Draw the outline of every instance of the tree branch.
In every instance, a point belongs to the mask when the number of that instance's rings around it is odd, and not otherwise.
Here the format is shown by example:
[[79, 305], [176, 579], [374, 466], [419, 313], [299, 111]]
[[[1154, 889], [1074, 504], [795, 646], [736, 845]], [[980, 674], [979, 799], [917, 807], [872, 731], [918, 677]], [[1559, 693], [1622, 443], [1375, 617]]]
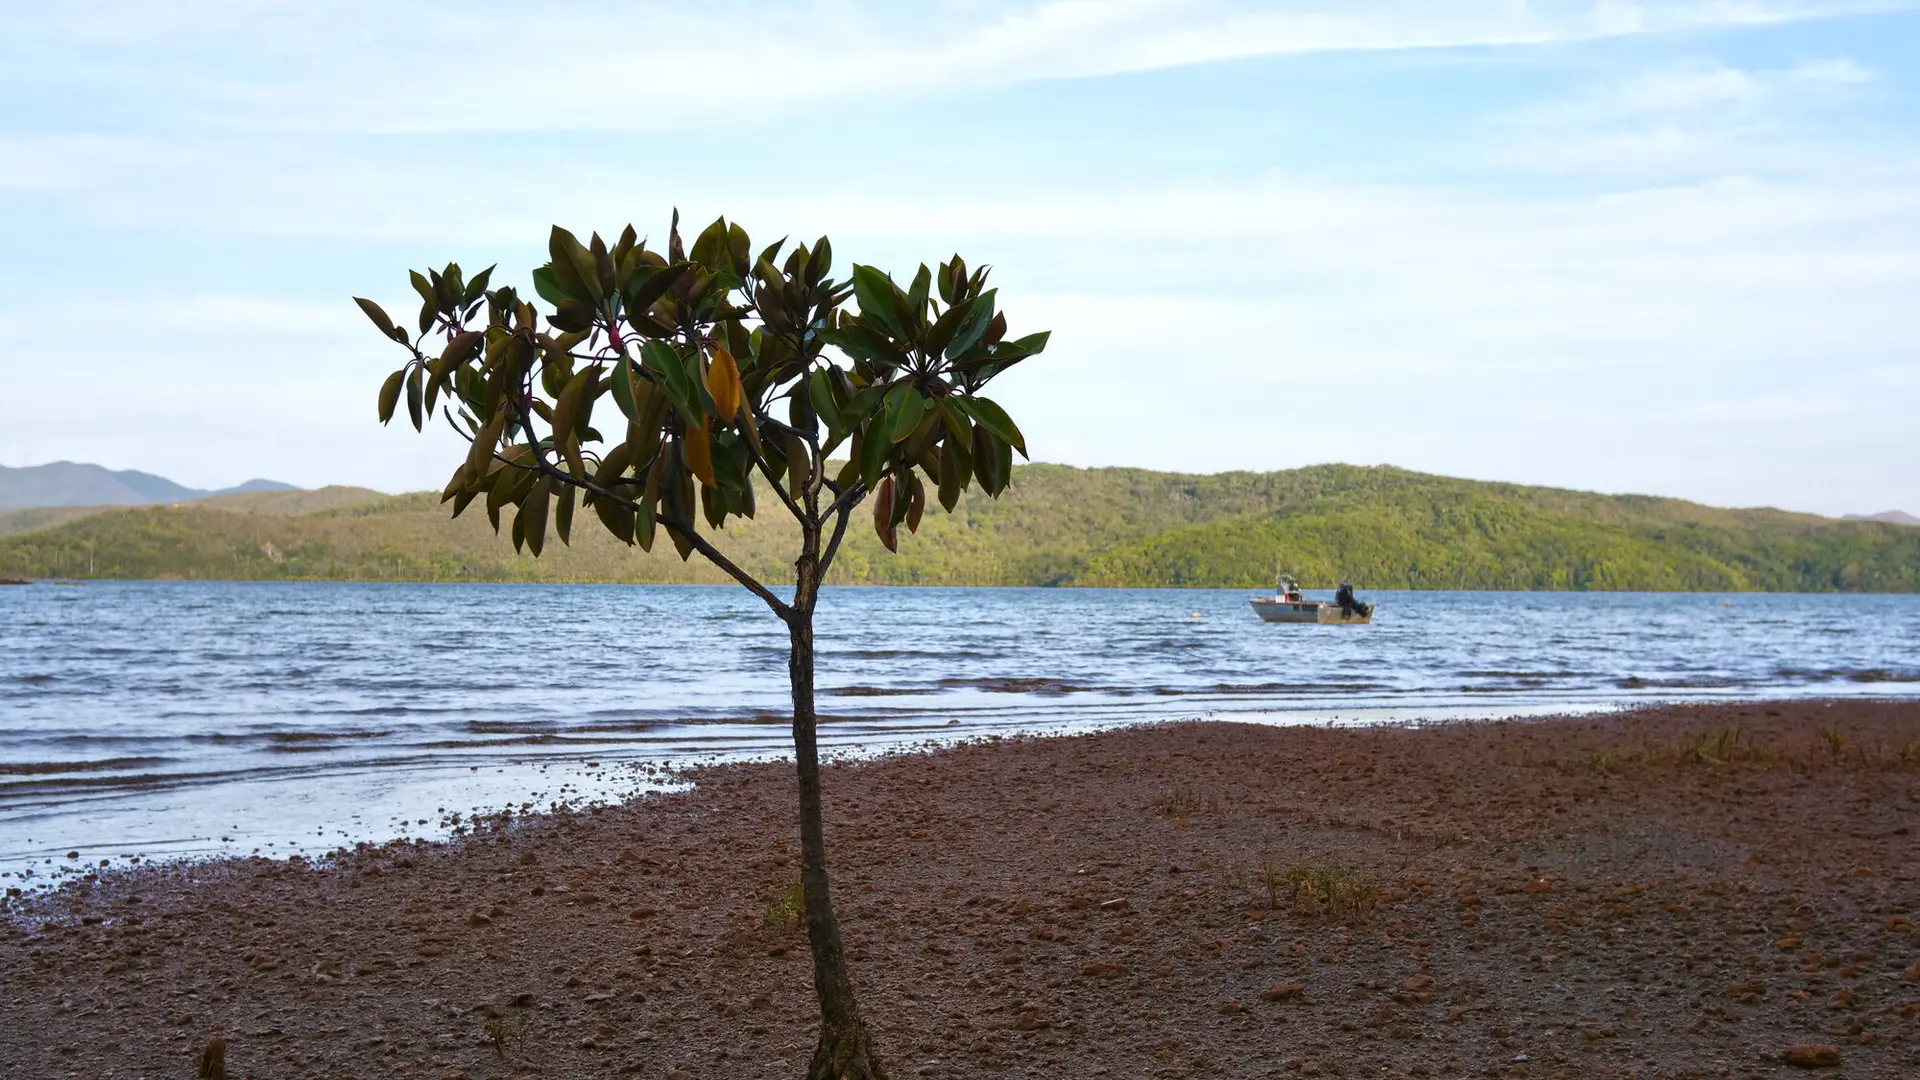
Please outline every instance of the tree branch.
[[853, 507], [850, 506], [839, 510], [832, 537], [823, 553], [820, 564], [820, 578], [823, 583], [845, 534]]
[[[785, 620], [792, 614], [792, 607], [780, 599], [756, 579], [739, 567], [686, 523], [677, 519], [656, 514], [656, 521], [688, 539], [692, 546], [717, 567], [723, 570], [765, 602], [778, 617]], [[618, 500], [630, 506], [635, 505], [625, 499]]]
[[848, 512], [864, 498], [867, 493], [863, 480], [856, 479], [838, 494], [833, 503], [829, 505], [825, 515]]
[[[804, 525], [809, 523], [809, 518], [803, 509], [788, 493], [774, 474], [770, 465], [750, 440], [745, 444], [754, 463], [775, 493], [797, 521]], [[758, 420], [750, 407], [748, 422], [758, 424]]]
[[[731, 560], [684, 521], [656, 513], [655, 521], [688, 539], [694, 549], [761, 599], [781, 618], [785, 620], [792, 608]], [[540, 457], [536, 449], [536, 465], [531, 468], [551, 478], [592, 493], [596, 499], [605, 499], [637, 513], [641, 510], [640, 504], [594, 481], [575, 476]]]
[[[780, 599], [764, 585], [738, 566], [685, 522], [655, 513], [655, 520], [687, 539], [694, 549], [765, 602], [776, 615], [784, 620], [792, 614], [792, 607]], [[556, 480], [593, 493], [596, 498], [605, 498], [638, 513], [641, 505], [591, 480], [575, 476], [549, 462], [544, 455], [532, 425], [530, 371], [520, 399], [513, 403], [528, 434], [528, 441], [535, 463], [532, 470]]]

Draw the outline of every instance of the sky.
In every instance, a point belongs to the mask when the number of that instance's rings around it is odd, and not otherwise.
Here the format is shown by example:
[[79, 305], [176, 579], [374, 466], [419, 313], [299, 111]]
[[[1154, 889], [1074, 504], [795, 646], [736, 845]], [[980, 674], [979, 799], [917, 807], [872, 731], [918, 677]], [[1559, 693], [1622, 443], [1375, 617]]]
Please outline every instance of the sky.
[[440, 487], [463, 454], [453, 437], [376, 424], [376, 389], [403, 357], [351, 305], [357, 294], [409, 311], [406, 270], [454, 261], [524, 286], [553, 223], [613, 235], [627, 223], [661, 241], [674, 206], [696, 225], [724, 212], [760, 241], [830, 234], [837, 257], [907, 274], [954, 252], [993, 269], [1015, 335], [1051, 328], [1052, 347], [994, 384], [1039, 461], [1208, 472], [1346, 461], [1471, 477], [1829, 513], [1920, 510], [1920, 2], [1829, 0], [1283, 0], [1276, 2], [587, 3], [277, 0], [0, 0], [0, 465], [85, 460], [213, 488], [256, 477], [397, 491]]

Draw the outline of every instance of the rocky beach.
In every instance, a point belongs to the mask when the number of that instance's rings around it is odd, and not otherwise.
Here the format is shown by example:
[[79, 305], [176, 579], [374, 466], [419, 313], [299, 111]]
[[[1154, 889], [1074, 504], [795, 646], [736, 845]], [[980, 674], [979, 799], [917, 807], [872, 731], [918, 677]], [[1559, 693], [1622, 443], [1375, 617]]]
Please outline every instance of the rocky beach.
[[[1826, 1067], [1848, 1076], [1907, 1076], [1920, 1063], [1920, 702], [1810, 702], [1674, 706], [1578, 718], [1337, 729], [1192, 722], [1058, 738], [1000, 739], [831, 767], [825, 780], [833, 879], [865, 1010], [894, 1077], [1755, 1076]], [[0, 922], [0, 1071], [17, 1077], [184, 1078], [216, 1037], [232, 1077], [793, 1077], [803, 1073], [815, 1030], [809, 959], [791, 895], [797, 868], [792, 768], [776, 762], [698, 770], [690, 790], [599, 809], [480, 822], [453, 843], [398, 842], [306, 861], [246, 859], [122, 870], [45, 895], [8, 897]]]

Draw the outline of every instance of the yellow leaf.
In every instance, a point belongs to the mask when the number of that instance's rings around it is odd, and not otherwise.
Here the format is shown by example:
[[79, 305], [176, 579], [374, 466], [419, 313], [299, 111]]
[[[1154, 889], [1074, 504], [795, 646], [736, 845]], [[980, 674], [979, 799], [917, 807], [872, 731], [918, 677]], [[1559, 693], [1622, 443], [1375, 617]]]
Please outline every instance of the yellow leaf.
[[685, 459], [688, 468], [705, 487], [717, 487], [711, 459], [711, 445], [708, 428], [704, 425], [697, 428], [689, 425], [682, 439]]
[[722, 423], [730, 423], [740, 410], [743, 402], [743, 390], [737, 365], [732, 355], [726, 348], [716, 345], [707, 372], [707, 387]]

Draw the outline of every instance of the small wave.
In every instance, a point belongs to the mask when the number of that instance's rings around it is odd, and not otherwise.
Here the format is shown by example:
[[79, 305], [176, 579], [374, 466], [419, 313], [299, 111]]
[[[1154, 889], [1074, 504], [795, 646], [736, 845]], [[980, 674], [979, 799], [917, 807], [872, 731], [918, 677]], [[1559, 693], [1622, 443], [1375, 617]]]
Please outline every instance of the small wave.
[[569, 726], [565, 731], [591, 733], [641, 733], [654, 731], [669, 725], [669, 721], [658, 719], [633, 719], [622, 721], [606, 721]]
[[1355, 693], [1375, 691], [1385, 689], [1384, 684], [1368, 682], [1334, 683], [1288, 683], [1268, 682], [1253, 684], [1219, 683], [1194, 692], [1202, 693], [1239, 695], [1244, 694], [1309, 695], [1331, 693]]
[[43, 686], [57, 681], [57, 676], [42, 674], [30, 674], [17, 677], [16, 682], [31, 686]]
[[921, 693], [925, 691], [909, 688], [897, 688], [862, 686], [849, 686], [834, 688], [826, 688], [821, 691], [824, 695], [831, 696], [860, 697], [903, 696]]
[[68, 777], [21, 781], [0, 782], [0, 798], [23, 793], [39, 793], [94, 789], [131, 789], [154, 788], [206, 780], [227, 779], [242, 775], [234, 772], [204, 772], [200, 773], [152, 773], [105, 777]]
[[414, 749], [486, 749], [511, 746], [566, 745], [602, 745], [621, 742], [626, 740], [612, 739], [581, 738], [551, 732], [492, 739], [455, 740], [441, 740], [408, 744]]
[[87, 761], [0, 763], [0, 775], [40, 775], [102, 771], [150, 766], [166, 763], [174, 759], [163, 757], [122, 757]]
[[1920, 682], [1920, 671], [1905, 670], [1903, 671], [1880, 669], [1849, 672], [1846, 677], [1850, 681], [1861, 683], [1898, 682], [1903, 683]]
[[267, 737], [271, 742], [277, 744], [383, 738], [393, 735], [392, 730], [325, 732], [271, 732]]
[[1693, 677], [1645, 678], [1637, 676], [1627, 676], [1616, 681], [1616, 685], [1623, 689], [1729, 689], [1742, 685], [1741, 680], [1724, 677]]
[[925, 658], [943, 659], [966, 658], [984, 658], [987, 654], [972, 650], [947, 651], [906, 649], [855, 649], [842, 651], [832, 651], [830, 655], [835, 658], [862, 659], [902, 659]]
[[1822, 682], [1845, 681], [1867, 684], [1887, 682], [1907, 683], [1920, 681], [1920, 671], [1905, 669], [1872, 668], [1862, 669], [1839, 668], [1819, 669], [1778, 668], [1774, 674], [1779, 678], [1805, 682]]
[[1062, 680], [1039, 678], [983, 677], [979, 678], [948, 678], [939, 680], [938, 685], [948, 688], [971, 688], [990, 693], [1033, 694], [1043, 696], [1056, 696], [1075, 693], [1098, 692], [1100, 688], [1072, 683]]

